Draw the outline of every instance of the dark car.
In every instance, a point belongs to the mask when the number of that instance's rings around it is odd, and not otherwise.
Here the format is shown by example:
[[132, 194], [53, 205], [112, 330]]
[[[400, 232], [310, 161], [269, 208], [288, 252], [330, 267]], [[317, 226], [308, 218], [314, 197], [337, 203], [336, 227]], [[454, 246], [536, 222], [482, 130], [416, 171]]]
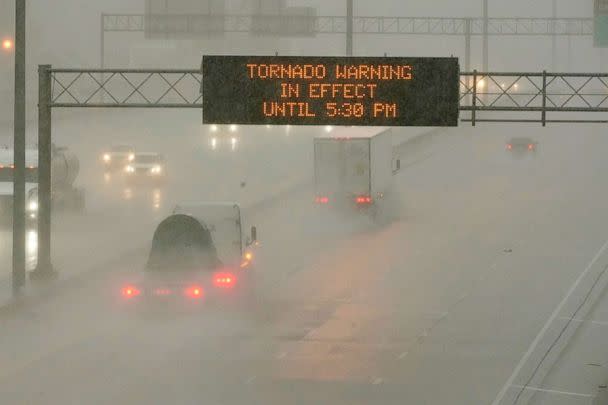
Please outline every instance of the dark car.
[[[124, 302], [140, 308], [150, 309], [169, 308], [173, 310], [191, 310], [210, 305], [226, 305], [249, 306], [254, 296], [253, 272], [251, 266], [252, 253], [248, 250], [243, 254], [241, 249], [240, 220], [231, 217], [233, 211], [240, 215], [240, 210], [235, 211], [227, 206], [220, 207], [230, 216], [222, 218], [229, 227], [221, 229], [223, 224], [216, 221], [218, 217], [210, 217], [209, 224], [191, 215], [180, 213], [174, 213], [159, 224], [153, 236], [151, 251], [143, 272], [137, 280], [125, 284], [120, 291]], [[238, 252], [238, 256], [229, 254], [224, 248], [229, 246], [231, 251]], [[230, 229], [238, 229], [238, 234], [233, 233]]]

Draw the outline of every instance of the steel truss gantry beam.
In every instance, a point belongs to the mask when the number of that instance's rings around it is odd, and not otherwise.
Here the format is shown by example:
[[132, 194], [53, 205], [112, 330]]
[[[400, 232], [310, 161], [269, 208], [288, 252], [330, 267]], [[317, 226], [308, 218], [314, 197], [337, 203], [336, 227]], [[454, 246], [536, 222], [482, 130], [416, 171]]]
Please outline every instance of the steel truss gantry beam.
[[[355, 16], [353, 20], [353, 32], [357, 34], [448, 35], [461, 36], [465, 35], [480, 36], [484, 33], [484, 18], [415, 17]], [[593, 19], [589, 18], [488, 18], [488, 36], [593, 36]], [[146, 16], [142, 14], [102, 14], [102, 31], [107, 32], [145, 32]], [[306, 20], [313, 29], [313, 33], [322, 34], [345, 34], [347, 30], [347, 18], [343, 16], [264, 16], [264, 18], [277, 19], [288, 18], [302, 20]], [[189, 28], [194, 31], [199, 23], [209, 20], [209, 15], [159, 15], [151, 17], [156, 21], [175, 26], [180, 26], [187, 33]], [[224, 19], [223, 32], [252, 32], [254, 15], [221, 15], [212, 17], [216, 19]]]
[[[522, 113], [541, 112], [546, 119], [546, 113], [594, 112], [599, 113], [608, 112], [608, 74], [598, 73], [505, 72], [473, 72], [460, 72], [460, 111], [471, 111], [474, 119], [478, 112], [497, 112]], [[50, 107], [90, 107], [147, 108], [202, 108], [202, 97], [200, 90], [202, 75], [199, 69], [148, 70], [143, 69], [49, 69], [49, 79], [52, 86]]]

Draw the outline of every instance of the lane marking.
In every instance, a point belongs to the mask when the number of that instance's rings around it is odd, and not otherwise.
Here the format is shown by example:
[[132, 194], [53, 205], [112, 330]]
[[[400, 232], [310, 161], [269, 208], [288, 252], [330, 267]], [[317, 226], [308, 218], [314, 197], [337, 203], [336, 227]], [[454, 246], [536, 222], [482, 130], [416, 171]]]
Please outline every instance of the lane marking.
[[402, 359], [406, 357], [408, 354], [408, 352], [406, 351], [402, 352], [398, 357], [398, 359]]
[[249, 377], [246, 381], [246, 385], [251, 385], [254, 381], [256, 378], [255, 374], [254, 376]]
[[288, 352], [282, 352], [277, 355], [277, 359], [282, 359], [286, 357], [287, 353]]
[[608, 322], [606, 321], [602, 321], [590, 320], [577, 318], [563, 317], [558, 318], [561, 320], [576, 322], [579, 323], [589, 323], [597, 325], [606, 326], [608, 326]]
[[493, 402], [492, 405], [499, 405], [509, 388], [513, 386], [513, 382], [527, 361], [534, 351], [554, 320], [557, 318], [563, 307], [574, 292], [582, 280], [594, 265], [608, 247], [608, 239], [605, 242], [592, 259], [584, 270], [575, 281], [570, 288], [562, 300], [555, 309], [545, 324], [522, 357], [509, 378], [502, 388]]
[[378, 385], [382, 383], [383, 381], [383, 379], [381, 378], [377, 378], [373, 380], [372, 384], [374, 385]]
[[544, 389], [536, 387], [525, 386], [519, 385], [513, 385], [514, 388], [518, 388], [523, 389], [521, 388], [528, 390], [541, 392], [554, 394], [559, 395], [566, 395], [571, 396], [591, 398], [595, 396], [591, 394], [587, 394], [572, 392], [564, 391], [548, 389]]

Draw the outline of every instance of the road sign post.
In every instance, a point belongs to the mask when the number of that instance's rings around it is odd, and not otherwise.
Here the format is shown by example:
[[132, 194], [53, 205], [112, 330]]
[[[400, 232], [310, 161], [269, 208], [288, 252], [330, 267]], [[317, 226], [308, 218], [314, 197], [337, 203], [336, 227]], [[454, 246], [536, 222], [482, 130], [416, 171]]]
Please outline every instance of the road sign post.
[[25, 64], [26, 60], [25, 47], [25, 37], [26, 33], [25, 26], [25, 14], [26, 0], [16, 0], [15, 27], [15, 74], [14, 87], [15, 91], [14, 98], [14, 134], [13, 157], [14, 162], [13, 183], [13, 239], [12, 256], [13, 260], [12, 279], [13, 294], [18, 295], [21, 288], [25, 283], [25, 164], [25, 125], [26, 121], [25, 92]]
[[51, 118], [52, 104], [51, 65], [39, 65], [39, 100], [38, 109], [39, 113], [38, 126], [38, 137], [39, 159], [38, 166], [39, 170], [38, 179], [38, 203], [39, 207], [38, 228], [38, 260], [36, 269], [30, 273], [30, 277], [35, 280], [44, 280], [53, 278], [56, 274], [51, 263], [51, 162], [52, 155], [51, 138]]

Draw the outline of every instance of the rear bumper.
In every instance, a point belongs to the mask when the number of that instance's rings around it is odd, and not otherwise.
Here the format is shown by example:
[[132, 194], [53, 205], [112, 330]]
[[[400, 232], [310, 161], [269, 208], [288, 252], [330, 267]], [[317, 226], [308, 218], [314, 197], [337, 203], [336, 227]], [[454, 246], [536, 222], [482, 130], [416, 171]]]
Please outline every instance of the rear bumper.
[[123, 304], [126, 308], [137, 311], [156, 313], [190, 313], [200, 311], [206, 309], [213, 309], [224, 310], [249, 308], [255, 298], [254, 289], [246, 285], [246, 287], [222, 290], [204, 290], [202, 296], [197, 298], [188, 297], [184, 295], [179, 291], [164, 295], [157, 295], [148, 290], [144, 291], [140, 296], [129, 299], [123, 299]]

